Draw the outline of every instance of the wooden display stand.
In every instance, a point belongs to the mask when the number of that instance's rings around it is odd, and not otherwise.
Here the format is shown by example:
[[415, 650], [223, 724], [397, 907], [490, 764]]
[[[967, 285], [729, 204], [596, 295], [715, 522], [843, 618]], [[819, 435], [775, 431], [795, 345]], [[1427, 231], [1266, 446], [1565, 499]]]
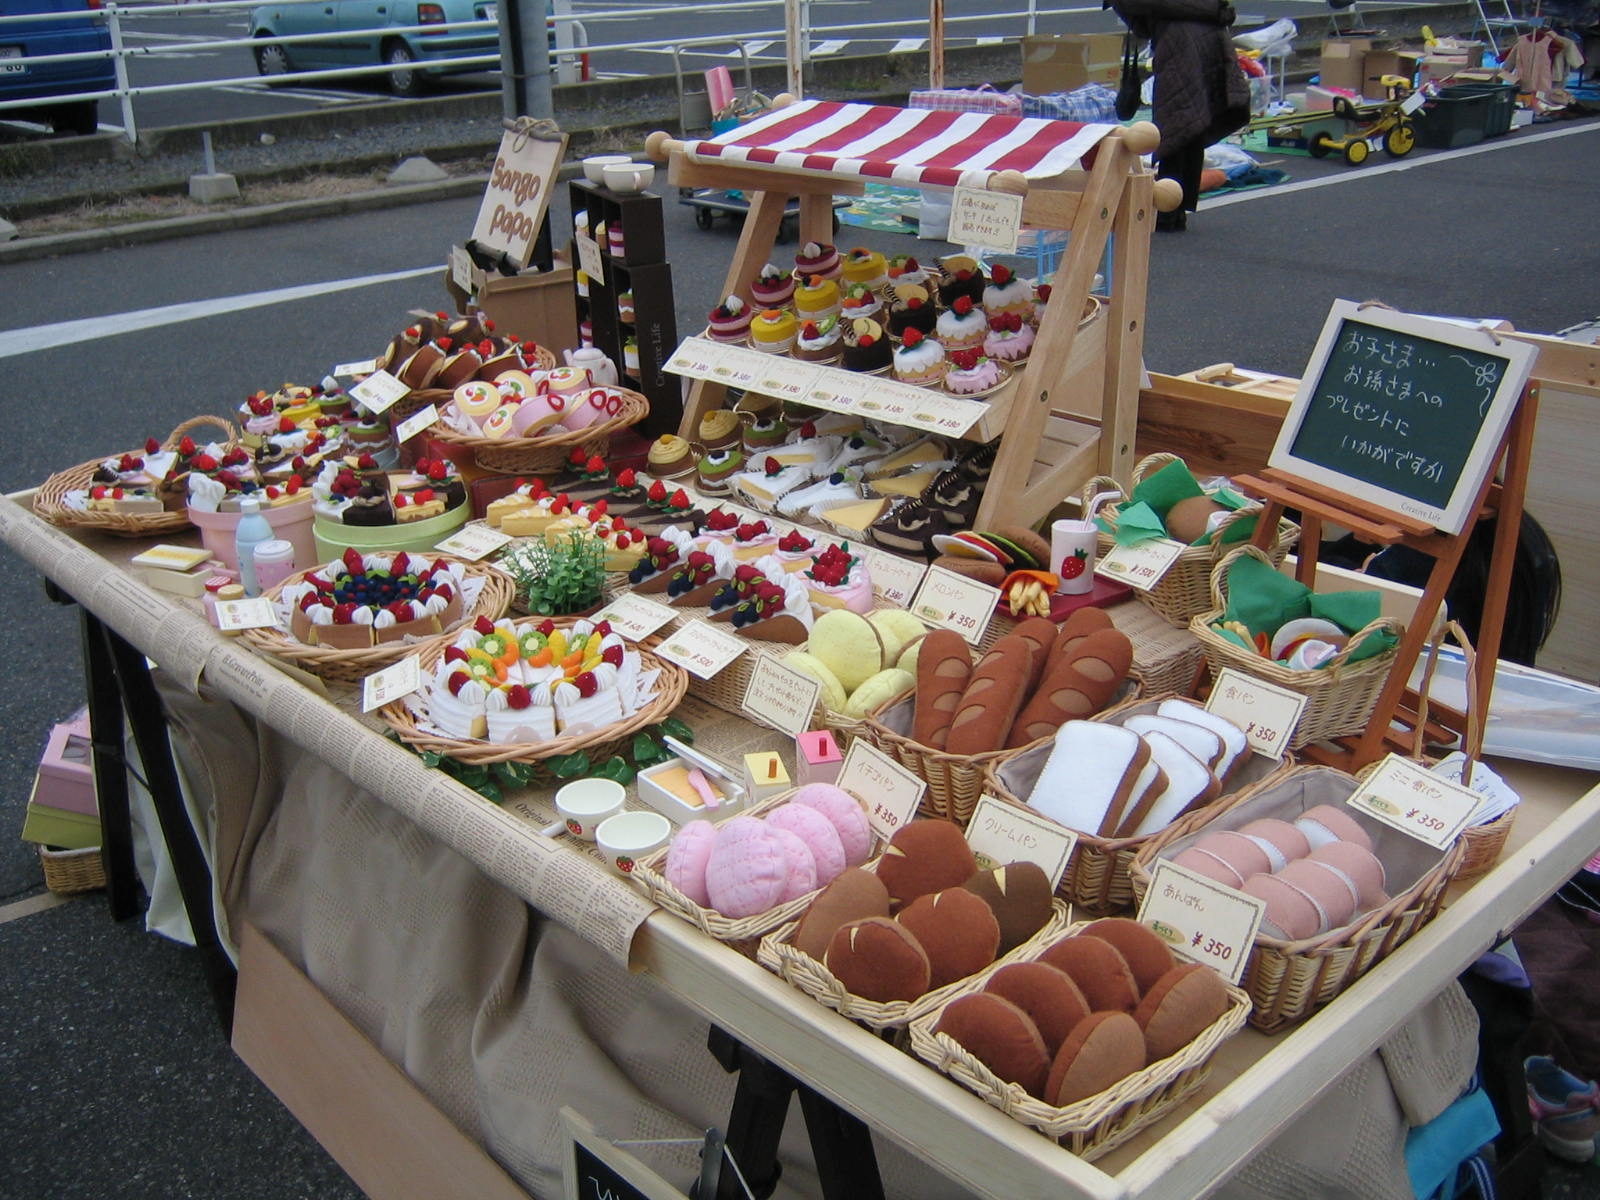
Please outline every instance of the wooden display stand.
[[[988, 413], [966, 435], [976, 440], [1001, 439], [992, 475], [1007, 486], [987, 488], [975, 521], [980, 528], [1009, 523], [1034, 525], [1097, 474], [1126, 481], [1133, 462], [1150, 239], [1156, 208], [1154, 178], [1139, 160], [1159, 139], [1154, 125], [1115, 129], [1095, 146], [1090, 167], [1030, 181], [1017, 171], [1000, 171], [989, 178], [988, 190], [1022, 194], [1024, 225], [1072, 233], [1027, 365], [988, 402]], [[796, 173], [750, 165], [714, 165], [689, 159], [683, 144], [657, 132], [646, 142], [652, 157], [669, 162], [672, 186], [739, 188], [751, 198], [751, 208], [721, 292], [750, 299], [750, 285], [769, 258], [790, 196], [800, 196], [800, 242], [829, 242], [834, 194], [859, 195], [863, 186], [856, 176], [819, 172]], [[690, 389], [680, 434], [693, 440], [702, 414], [725, 404], [726, 386], [698, 379]], [[1114, 291], [1087, 322], [1092, 282], [1110, 239]], [[1170, 207], [1178, 199], [1161, 190]]]

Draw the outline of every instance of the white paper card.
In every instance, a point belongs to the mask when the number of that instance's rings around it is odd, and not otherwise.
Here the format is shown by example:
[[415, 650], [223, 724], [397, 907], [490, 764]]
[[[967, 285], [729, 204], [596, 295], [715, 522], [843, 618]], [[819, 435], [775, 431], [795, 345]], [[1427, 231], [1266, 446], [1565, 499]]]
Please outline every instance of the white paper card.
[[1481, 799], [1476, 793], [1428, 770], [1424, 766], [1391, 753], [1345, 803], [1441, 851], [1450, 846], [1470, 820]]
[[218, 600], [215, 605], [217, 628], [224, 632], [233, 632], [254, 628], [278, 628], [278, 623], [273, 603], [264, 596], [239, 600]]
[[449, 270], [452, 283], [470, 299], [473, 293], [472, 280], [472, 271], [473, 265], [471, 257], [463, 246], [452, 246], [449, 257]]
[[888, 552], [866, 551], [866, 558], [875, 593], [891, 603], [907, 608], [925, 578], [927, 565]]
[[1264, 902], [1164, 860], [1158, 860], [1136, 919], [1152, 928], [1176, 954], [1212, 967], [1230, 983], [1237, 983], [1241, 977], [1265, 908]]
[[1095, 573], [1123, 583], [1142, 591], [1148, 591], [1158, 583], [1186, 547], [1183, 543], [1170, 539], [1156, 537], [1130, 546], [1116, 546], [1096, 562]]
[[396, 426], [396, 440], [402, 443], [438, 422], [439, 414], [436, 405], [431, 403]]
[[656, 653], [702, 679], [712, 678], [750, 648], [749, 644], [738, 636], [724, 632], [702, 619], [688, 622], [657, 648]]
[[926, 782], [862, 739], [853, 740], [841, 766], [837, 785], [865, 801], [870, 826], [877, 836], [886, 840], [914, 817], [927, 786]]
[[933, 625], [954, 630], [973, 646], [979, 645], [1002, 593], [998, 589], [935, 566], [930, 566], [911, 604], [913, 614]]
[[411, 388], [385, 371], [376, 371], [350, 389], [349, 396], [374, 415], [381, 415], [410, 392]]
[[671, 607], [630, 592], [619, 596], [595, 615], [594, 621], [606, 620], [611, 624], [613, 631], [632, 641], [638, 641], [651, 635], [678, 615]]
[[[1520, 803], [1520, 795], [1502, 778], [1482, 761], [1474, 761], [1469, 783], [1465, 785], [1482, 798], [1479, 809], [1474, 812], [1471, 824], [1482, 825], [1497, 819]], [[1430, 768], [1431, 772], [1455, 783], [1462, 783], [1462, 770], [1467, 756], [1458, 750], [1450, 753]]]
[[434, 549], [470, 561], [477, 561], [514, 540], [511, 536], [484, 524], [470, 523], [435, 545]]
[[726, 346], [700, 337], [690, 337], [683, 340], [664, 365], [666, 371], [696, 379], [711, 379], [715, 377], [716, 368], [721, 364]]
[[351, 378], [368, 375], [377, 369], [377, 359], [370, 359], [356, 362], [338, 364], [332, 370], [332, 375], [338, 378]]
[[811, 720], [821, 693], [821, 684], [770, 655], [758, 654], [755, 659], [750, 680], [742, 701], [742, 709], [751, 719], [794, 737], [810, 728]]
[[967, 187], [956, 187], [953, 194], [948, 238], [953, 244], [980, 246], [1008, 254], [1016, 252], [1022, 220], [1023, 196], [1014, 194]]
[[419, 689], [421, 682], [419, 659], [415, 654], [364, 678], [363, 687], [362, 712], [370, 712]]
[[1047, 875], [1052, 891], [1059, 884], [1078, 840], [1077, 833], [1028, 808], [986, 794], [980, 796], [966, 830], [966, 839], [976, 858], [979, 869], [986, 871], [1015, 862], [1026, 861], [1039, 866]]
[[578, 253], [580, 269], [595, 283], [604, 286], [605, 282], [604, 264], [600, 249], [595, 239], [587, 234], [579, 233], [574, 238]]
[[1306, 694], [1294, 692], [1230, 668], [1224, 668], [1219, 672], [1205, 706], [1206, 710], [1231, 722], [1244, 731], [1252, 750], [1274, 761], [1280, 761], [1289, 744], [1308, 699]]

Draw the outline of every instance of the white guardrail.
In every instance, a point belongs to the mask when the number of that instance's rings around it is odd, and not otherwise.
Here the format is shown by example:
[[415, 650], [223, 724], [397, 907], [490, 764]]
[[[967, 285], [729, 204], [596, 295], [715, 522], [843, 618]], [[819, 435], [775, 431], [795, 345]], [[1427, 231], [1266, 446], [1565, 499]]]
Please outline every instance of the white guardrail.
[[[6, 26], [50, 20], [82, 20], [106, 24], [110, 49], [25, 57], [27, 65], [112, 59], [115, 79], [114, 88], [57, 95], [44, 99], [0, 101], [0, 121], [12, 110], [115, 98], [120, 104], [123, 134], [129, 142], [137, 143], [137, 122], [133, 101], [140, 97], [264, 84], [261, 74], [166, 83], [135, 84], [130, 81], [129, 63], [170, 56], [183, 57], [239, 48], [252, 53], [262, 47], [409, 34], [433, 35], [471, 31], [498, 31], [504, 18], [406, 25], [388, 25], [323, 33], [165, 42], [155, 45], [130, 45], [125, 38], [125, 26], [152, 16], [261, 8], [264, 0], [216, 0], [128, 5], [109, 0], [100, 9], [0, 17], [0, 44], [6, 40]], [[631, 39], [622, 42], [591, 44], [586, 26], [597, 23], [647, 20], [653, 24], [678, 15], [705, 15], [704, 4], [612, 9], [585, 13], [582, 22], [570, 15], [570, 0], [550, 0], [549, 24], [554, 36], [550, 59], [558, 82], [569, 83], [587, 79], [590, 59], [601, 54], [657, 49], [694, 53], [695, 45], [784, 44], [791, 89], [797, 92], [813, 48], [840, 34], [894, 34], [881, 40], [905, 43], [910, 28], [905, 20], [857, 22], [815, 26], [810, 21], [811, 0], [742, 0], [740, 12], [770, 10], [785, 19], [783, 27], [687, 38]], [[386, 63], [277, 73], [269, 77], [273, 85], [441, 68], [499, 70], [502, 57], [498, 47], [491, 53], [419, 59], [407, 67]], [[1039, 0], [1029, 0], [1023, 10], [944, 17], [942, 0], [933, 0], [933, 45], [942, 53], [942, 25], [1023, 19], [1028, 33], [1035, 33]], [[327, 0], [269, 0], [273, 8], [304, 4], [327, 4]], [[497, 0], [501, 7], [517, 0]]]

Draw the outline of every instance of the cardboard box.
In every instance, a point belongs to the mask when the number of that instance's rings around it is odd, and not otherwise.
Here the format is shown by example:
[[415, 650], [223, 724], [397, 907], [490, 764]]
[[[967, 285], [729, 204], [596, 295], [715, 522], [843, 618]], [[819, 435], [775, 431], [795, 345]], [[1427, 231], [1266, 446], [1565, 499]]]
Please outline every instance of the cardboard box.
[[1486, 44], [1480, 41], [1451, 38], [1441, 38], [1434, 43], [1432, 53], [1442, 56], [1454, 58], [1465, 57], [1469, 68], [1477, 68], [1482, 66]]
[[102, 837], [99, 815], [87, 816], [77, 812], [35, 803], [28, 803], [20, 839], [37, 844], [67, 850], [87, 849], [101, 845]]
[[[562, 351], [579, 347], [576, 299], [571, 265], [558, 256], [553, 269], [547, 272], [530, 271], [516, 276], [504, 276], [472, 267], [472, 280], [478, 308], [493, 320], [500, 331], [533, 341], [556, 352], [559, 360]], [[452, 280], [447, 265], [444, 282], [458, 312], [466, 312], [468, 297]]]
[[1372, 47], [1373, 39], [1369, 37], [1330, 38], [1322, 44], [1320, 64], [1320, 84], [1324, 87], [1340, 88], [1360, 93], [1364, 78], [1364, 58]]
[[1124, 35], [1120, 33], [1033, 35], [1024, 37], [1022, 48], [1022, 83], [1025, 91], [1036, 95], [1075, 90], [1090, 83], [1099, 83], [1115, 89], [1120, 83]]
[[53, 726], [40, 762], [33, 800], [40, 805], [74, 812], [98, 819], [98, 813], [92, 763], [91, 737], [87, 715]]
[[1429, 55], [1422, 58], [1419, 64], [1419, 83], [1440, 82], [1451, 79], [1460, 71], [1471, 69], [1472, 65], [1467, 56], [1451, 56]]
[[1419, 51], [1369, 51], [1364, 58], [1362, 95], [1373, 100], [1386, 100], [1388, 96], [1387, 90], [1382, 81], [1385, 76], [1398, 76], [1404, 78], [1410, 86], [1415, 86], [1415, 80], [1423, 53]]

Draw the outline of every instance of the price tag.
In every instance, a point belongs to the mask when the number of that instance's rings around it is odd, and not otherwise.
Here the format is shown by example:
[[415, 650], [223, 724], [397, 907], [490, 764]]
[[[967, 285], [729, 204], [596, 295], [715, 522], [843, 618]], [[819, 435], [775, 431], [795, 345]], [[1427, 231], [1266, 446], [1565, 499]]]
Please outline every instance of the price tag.
[[1482, 800], [1476, 793], [1397, 755], [1391, 754], [1373, 772], [1366, 781], [1347, 801], [1347, 805], [1365, 812], [1380, 821], [1440, 850], [1447, 848], [1469, 822]]
[[809, 729], [812, 717], [821, 693], [821, 684], [768, 654], [757, 655], [742, 703], [743, 712], [752, 719], [793, 737]]
[[1148, 591], [1155, 586], [1170, 568], [1180, 553], [1188, 547], [1172, 539], [1158, 538], [1141, 542], [1131, 546], [1117, 546], [1100, 558], [1095, 567], [1095, 573], [1126, 584], [1141, 591]]
[[436, 405], [430, 404], [400, 423], [396, 428], [397, 441], [403, 443], [438, 422], [439, 416]]
[[435, 544], [434, 549], [470, 561], [478, 561], [490, 553], [501, 548], [513, 540], [511, 536], [483, 524], [471, 523], [464, 526], [455, 533]]
[[756, 352], [762, 361], [754, 368], [750, 389], [765, 395], [787, 400], [801, 401], [812, 388], [821, 368], [783, 355], [772, 355]]
[[1011, 255], [1016, 252], [1022, 220], [1023, 196], [1014, 194], [967, 187], [955, 187], [952, 199], [948, 238], [954, 244], [981, 246]]
[[937, 566], [929, 566], [911, 604], [913, 614], [934, 625], [951, 629], [958, 633], [971, 645], [979, 645], [1001, 595], [999, 589], [978, 582]]
[[619, 596], [595, 615], [594, 621], [607, 620], [615, 632], [632, 641], [638, 641], [651, 635], [678, 615], [673, 608], [630, 592]]
[[1162, 859], [1156, 865], [1137, 918], [1162, 937], [1176, 954], [1212, 967], [1230, 983], [1239, 983], [1265, 908], [1264, 902]]
[[601, 286], [605, 286], [605, 274], [603, 258], [599, 246], [594, 238], [584, 233], [577, 233], [574, 239], [578, 253], [580, 269], [595, 283]]
[[253, 628], [279, 628], [273, 603], [264, 596], [239, 600], [218, 600], [215, 605], [218, 629], [226, 633], [235, 632]]
[[683, 340], [664, 365], [664, 370], [691, 378], [714, 379], [717, 367], [721, 364], [725, 350], [724, 345], [697, 337], [691, 337]]
[[728, 344], [723, 350], [720, 361], [713, 367], [713, 377], [724, 384], [748, 390], [752, 388], [757, 378], [768, 370], [772, 356], [750, 349]]
[[378, 363], [376, 359], [371, 359], [355, 362], [338, 364], [332, 370], [332, 375], [337, 378], [351, 378], [368, 375], [377, 369]]
[[703, 620], [694, 620], [686, 624], [666, 640], [656, 651], [660, 656], [682, 667], [698, 678], [709, 680], [749, 649], [749, 643], [735, 635], [726, 633]]
[[1291, 740], [1308, 697], [1229, 668], [1224, 668], [1219, 673], [1204, 709], [1231, 722], [1244, 731], [1251, 749], [1274, 761], [1280, 761]]
[[412, 390], [386, 371], [376, 371], [348, 390], [351, 397], [374, 415], [381, 415]]
[[870, 826], [876, 836], [886, 840], [914, 817], [926, 788], [926, 782], [862, 739], [853, 740], [840, 769], [836, 785], [850, 792], [865, 802]]
[[418, 690], [421, 684], [419, 658], [414, 655], [363, 678], [362, 712], [370, 712]]
[[1400, 105], [1401, 111], [1409, 115], [1415, 113], [1426, 102], [1426, 96], [1421, 90], [1412, 92]]
[[473, 294], [472, 260], [464, 246], [452, 246], [449, 257], [449, 269], [451, 282], [470, 299]]
[[922, 584], [927, 570], [926, 564], [914, 561], [889, 552], [868, 551], [866, 555], [874, 591], [886, 600], [902, 607], [908, 607], [912, 598]]
[[1046, 873], [1052, 890], [1059, 884], [1078, 840], [1077, 833], [1028, 808], [986, 794], [980, 796], [966, 830], [966, 838], [976, 857], [980, 870], [989, 870], [1014, 862], [1024, 861], [1034, 863]]

